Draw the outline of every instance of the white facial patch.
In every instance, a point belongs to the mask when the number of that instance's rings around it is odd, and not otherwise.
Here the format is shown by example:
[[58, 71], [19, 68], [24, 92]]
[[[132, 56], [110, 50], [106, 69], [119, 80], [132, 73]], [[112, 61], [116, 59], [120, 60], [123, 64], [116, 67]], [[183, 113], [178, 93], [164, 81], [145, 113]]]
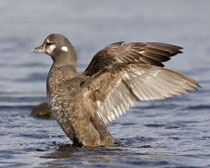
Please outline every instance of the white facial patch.
[[63, 51], [68, 52], [68, 48], [66, 46], [62, 46], [61, 49]]
[[56, 45], [54, 44], [51, 45], [46, 47], [46, 49], [47, 53], [51, 54], [56, 47]]

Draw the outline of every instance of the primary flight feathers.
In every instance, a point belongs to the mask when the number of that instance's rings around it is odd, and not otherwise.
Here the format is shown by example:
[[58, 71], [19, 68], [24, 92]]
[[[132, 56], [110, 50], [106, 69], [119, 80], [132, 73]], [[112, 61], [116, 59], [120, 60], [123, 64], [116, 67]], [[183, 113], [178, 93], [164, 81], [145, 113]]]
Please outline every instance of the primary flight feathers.
[[88, 96], [94, 101], [97, 107], [97, 112], [100, 118], [106, 123], [113, 121], [121, 116], [139, 100], [144, 101], [158, 100], [168, 98], [176, 95], [180, 95], [192, 91], [196, 90], [196, 87], [199, 87], [198, 83], [192, 79], [180, 73], [167, 69], [160, 67], [137, 63], [118, 63], [104, 69], [91, 77], [86, 86]]

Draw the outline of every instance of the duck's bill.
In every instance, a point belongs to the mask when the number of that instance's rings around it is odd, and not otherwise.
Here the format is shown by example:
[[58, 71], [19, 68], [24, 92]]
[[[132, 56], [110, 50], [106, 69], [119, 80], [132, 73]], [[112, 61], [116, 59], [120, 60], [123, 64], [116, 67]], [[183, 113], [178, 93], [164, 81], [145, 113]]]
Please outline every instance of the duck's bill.
[[31, 52], [38, 53], [45, 53], [45, 52], [42, 45], [41, 46], [31, 49]]

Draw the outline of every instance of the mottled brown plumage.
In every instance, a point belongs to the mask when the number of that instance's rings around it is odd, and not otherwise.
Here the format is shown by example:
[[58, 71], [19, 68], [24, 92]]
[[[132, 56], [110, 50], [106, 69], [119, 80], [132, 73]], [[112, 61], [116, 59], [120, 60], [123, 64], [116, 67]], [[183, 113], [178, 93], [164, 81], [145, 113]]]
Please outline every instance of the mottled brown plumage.
[[77, 58], [75, 50], [71, 43], [63, 35], [53, 34], [47, 37], [42, 45], [32, 50], [34, 52], [42, 52], [51, 56], [53, 60], [53, 64], [49, 73], [47, 81], [47, 95], [50, 109], [58, 122], [68, 137], [72, 140], [74, 144], [84, 146], [106, 146], [114, 144], [115, 140], [107, 129], [106, 124], [113, 121], [121, 116], [139, 100], [144, 101], [157, 100], [183, 94], [195, 90], [199, 86], [197, 82], [186, 76], [177, 72], [164, 68], [162, 62], [168, 61], [171, 56], [181, 53], [182, 48], [178, 46], [160, 43], [130, 43], [126, 44], [122, 42], [114, 43], [108, 46], [96, 54], [87, 68], [82, 74], [77, 74]]

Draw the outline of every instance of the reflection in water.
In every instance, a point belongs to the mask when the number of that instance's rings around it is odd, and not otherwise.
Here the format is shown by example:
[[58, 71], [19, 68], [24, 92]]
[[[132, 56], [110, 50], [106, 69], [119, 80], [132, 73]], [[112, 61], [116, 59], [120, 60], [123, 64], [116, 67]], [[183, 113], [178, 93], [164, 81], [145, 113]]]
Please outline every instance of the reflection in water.
[[56, 159], [51, 162], [49, 162], [45, 163], [49, 166], [53, 166], [56, 167], [62, 165], [60, 164], [69, 163], [74, 163], [74, 165], [84, 164], [85, 162], [94, 163], [106, 163], [114, 161], [116, 157], [122, 157], [128, 154], [129, 152], [129, 150], [125, 148], [118, 144], [114, 145], [116, 146], [108, 147], [99, 147], [95, 148], [87, 147], [77, 147], [70, 144], [68, 145], [62, 145], [55, 151], [47, 155], [41, 157], [41, 158], [45, 158]]
[[[172, 155], [157, 153], [158, 154], [150, 153], [144, 153], [137, 150], [133, 148], [128, 148], [124, 146], [118, 144], [111, 147], [97, 147], [93, 148], [83, 147], [76, 147], [72, 145], [60, 145], [58, 149], [51, 153], [41, 157], [42, 159], [49, 160], [41, 165], [51, 167], [73, 167], [77, 166], [94, 167], [104, 167], [104, 164], [106, 164], [106, 167], [121, 167], [119, 168], [128, 167], [138, 166], [145, 167], [170, 167], [173, 165], [180, 165], [180, 162], [185, 162], [185, 165], [191, 165], [192, 161], [199, 160], [196, 156], [190, 155]], [[203, 155], [204, 159], [207, 156]]]
[[[160, 154], [156, 154], [142, 153], [133, 149], [117, 144], [115, 146], [109, 147], [97, 147], [93, 148], [83, 147], [76, 147], [72, 145], [60, 145], [58, 149], [55, 151], [40, 158], [49, 159], [50, 161], [43, 163], [43, 165], [51, 167], [66, 167], [74, 165], [81, 166], [83, 165], [93, 167], [97, 167], [106, 163], [107, 166], [109, 166], [113, 167], [113, 165], [117, 165], [117, 167], [128, 167], [135, 164], [136, 165], [141, 165], [145, 166], [154, 165], [158, 166], [161, 165], [167, 165], [169, 164], [168, 159], [166, 156]], [[142, 148], [144, 148], [143, 145]]]

